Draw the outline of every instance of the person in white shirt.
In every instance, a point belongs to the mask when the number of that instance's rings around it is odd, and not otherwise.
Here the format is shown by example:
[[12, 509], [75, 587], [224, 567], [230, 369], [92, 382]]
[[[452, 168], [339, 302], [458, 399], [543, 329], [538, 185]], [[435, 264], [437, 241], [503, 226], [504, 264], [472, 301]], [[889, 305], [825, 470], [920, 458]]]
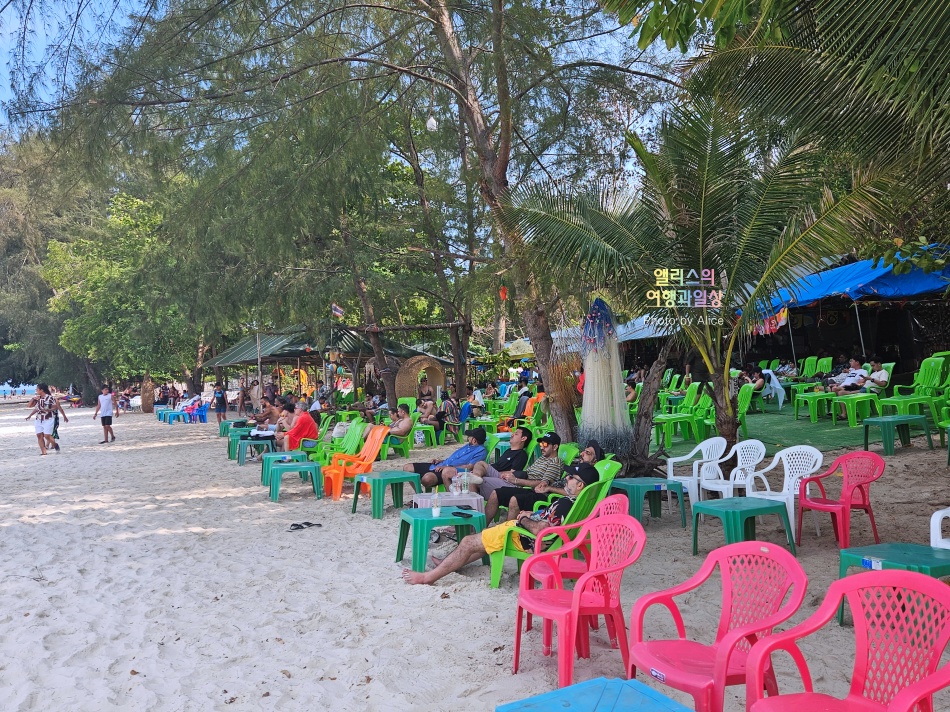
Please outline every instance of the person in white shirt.
[[103, 434], [104, 440], [99, 443], [104, 444], [110, 441], [115, 441], [115, 435], [112, 426], [113, 417], [118, 417], [114, 394], [108, 385], [103, 385], [97, 403], [93, 419], [100, 417], [100, 421], [103, 429]]
[[873, 357], [869, 362], [871, 367], [871, 372], [866, 378], [862, 379], [860, 392], [881, 395], [888, 384], [889, 378], [888, 372], [883, 369], [881, 361]]
[[849, 370], [844, 373], [845, 377], [840, 384], [831, 385], [832, 390], [836, 395], [840, 396], [859, 391], [868, 375], [867, 371], [863, 370], [862, 363], [855, 357], [851, 357], [849, 364]]

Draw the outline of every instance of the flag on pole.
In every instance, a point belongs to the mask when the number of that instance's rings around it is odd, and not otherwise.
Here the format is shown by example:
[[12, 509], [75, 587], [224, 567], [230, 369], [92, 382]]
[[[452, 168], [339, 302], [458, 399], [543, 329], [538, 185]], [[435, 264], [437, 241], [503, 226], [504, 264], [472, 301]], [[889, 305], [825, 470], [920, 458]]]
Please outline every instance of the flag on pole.
[[335, 303], [332, 303], [331, 308], [331, 312], [334, 317], [342, 319], [344, 315], [344, 311], [342, 307], [341, 307]]

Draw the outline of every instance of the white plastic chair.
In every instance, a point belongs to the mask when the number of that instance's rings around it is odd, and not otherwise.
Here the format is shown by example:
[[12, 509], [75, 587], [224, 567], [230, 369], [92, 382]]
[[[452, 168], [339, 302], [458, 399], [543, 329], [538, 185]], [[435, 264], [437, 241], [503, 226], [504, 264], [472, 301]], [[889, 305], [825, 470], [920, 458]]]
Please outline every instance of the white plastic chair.
[[130, 412], [140, 412], [142, 400], [141, 396], [133, 396], [130, 400], [129, 406]]
[[[759, 440], [751, 439], [736, 443], [727, 455], [717, 461], [715, 468], [708, 468], [700, 480], [700, 496], [703, 490], [720, 492], [723, 498], [733, 497], [736, 488], [746, 488], [747, 484], [752, 477], [756, 466], [763, 461], [766, 451], [765, 445]], [[728, 461], [736, 456], [737, 464], [730, 473], [728, 479], [723, 476], [720, 464]]]
[[[754, 497], [784, 502], [788, 512], [789, 522], [795, 522], [795, 501], [799, 494], [799, 488], [801, 480], [819, 471], [823, 463], [823, 454], [813, 446], [799, 445], [783, 449], [776, 453], [770, 465], [762, 470], [755, 471], [747, 484], [746, 493], [748, 497]], [[773, 491], [764, 475], [778, 467], [780, 461], [785, 471], [782, 491]], [[756, 490], [756, 480], [760, 480], [765, 489]]]
[[937, 511], [932, 515], [930, 528], [931, 534], [931, 538], [930, 545], [935, 548], [950, 549], [950, 538], [944, 538], [942, 535], [942, 520], [950, 518], [950, 507]]
[[[705, 471], [711, 467], [718, 472], [717, 463], [724, 453], [727, 443], [725, 438], [717, 436], [705, 440], [698, 445], [687, 455], [667, 459], [667, 479], [681, 483], [687, 492], [691, 506], [699, 501], [699, 482], [702, 476], [712, 476], [712, 470], [708, 475]], [[674, 463], [690, 461], [701, 452], [701, 457], [693, 462], [693, 470], [691, 475], [674, 475]], [[671, 512], [671, 498], [668, 498], [668, 505]]]

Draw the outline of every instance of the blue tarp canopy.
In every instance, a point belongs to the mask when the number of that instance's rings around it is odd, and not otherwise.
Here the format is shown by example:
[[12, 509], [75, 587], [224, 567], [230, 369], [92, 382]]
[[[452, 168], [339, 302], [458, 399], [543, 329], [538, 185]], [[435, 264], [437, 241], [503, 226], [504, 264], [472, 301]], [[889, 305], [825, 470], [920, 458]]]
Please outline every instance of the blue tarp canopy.
[[865, 260], [805, 276], [787, 288], [780, 289], [771, 300], [773, 311], [786, 307], [793, 308], [802, 307], [828, 297], [846, 297], [856, 301], [863, 298], [883, 300], [890, 299], [902, 299], [945, 290], [950, 284], [950, 267], [928, 274], [916, 267], [904, 274], [894, 274], [892, 268], [876, 260]]

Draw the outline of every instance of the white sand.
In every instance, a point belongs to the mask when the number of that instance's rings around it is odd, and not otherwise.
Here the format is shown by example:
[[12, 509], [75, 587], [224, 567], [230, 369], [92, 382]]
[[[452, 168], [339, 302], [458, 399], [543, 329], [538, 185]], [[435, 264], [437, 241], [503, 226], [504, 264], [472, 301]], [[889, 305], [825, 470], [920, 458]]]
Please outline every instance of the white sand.
[[[24, 407], [0, 407], [0, 478], [7, 484], [0, 507], [0, 710], [441, 710], [485, 710], [557, 687], [556, 657], [541, 656], [539, 630], [524, 635], [521, 674], [510, 674], [517, 581], [510, 563], [500, 591], [488, 589], [488, 569], [476, 564], [429, 587], [409, 587], [398, 577], [404, 565], [394, 563], [398, 514], [388, 506], [383, 520], [371, 520], [368, 497], [351, 516], [351, 499], [315, 501], [308, 485], [286, 476], [279, 503], [272, 503], [259, 483], [259, 466], [229, 463], [215, 424], [164, 426], [149, 415], [122, 416], [115, 423], [118, 442], [100, 446], [101, 430], [88, 409], [70, 410], [75, 419], [61, 428], [63, 453], [40, 458]], [[929, 512], [949, 504], [944, 450], [926, 451], [917, 444], [889, 458], [884, 481], [873, 488], [881, 539], [926, 542]], [[691, 556], [689, 536], [674, 517], [649, 522], [647, 552], [625, 578], [623, 597], [626, 616], [638, 595], [677, 583], [695, 572], [702, 558]], [[833, 625], [805, 649], [820, 687], [839, 696], [847, 689], [852, 632]], [[837, 553], [827, 521], [818, 540], [808, 515], [800, 560], [810, 576], [810, 591], [796, 621], [811, 613], [837, 574]], [[603, 630], [592, 634], [592, 659], [576, 662], [575, 681], [622, 674], [619, 651], [610, 649]], [[686, 596], [687, 620], [704, 640], [712, 637], [718, 608], [715, 591]], [[719, 523], [709, 519], [700, 531], [703, 555], [722, 541]], [[866, 517], [854, 516], [853, 545], [872, 543]], [[744, 689], [730, 688], [726, 709], [744, 710]], [[778, 526], [766, 519], [759, 536], [777, 543], [783, 539]], [[287, 533], [291, 522], [320, 522], [322, 527]], [[669, 620], [656, 616], [655, 632], [673, 634]], [[683, 703], [691, 698], [647, 681]], [[376, 469], [395, 469], [398, 459]], [[950, 710], [947, 697], [935, 707]]]

